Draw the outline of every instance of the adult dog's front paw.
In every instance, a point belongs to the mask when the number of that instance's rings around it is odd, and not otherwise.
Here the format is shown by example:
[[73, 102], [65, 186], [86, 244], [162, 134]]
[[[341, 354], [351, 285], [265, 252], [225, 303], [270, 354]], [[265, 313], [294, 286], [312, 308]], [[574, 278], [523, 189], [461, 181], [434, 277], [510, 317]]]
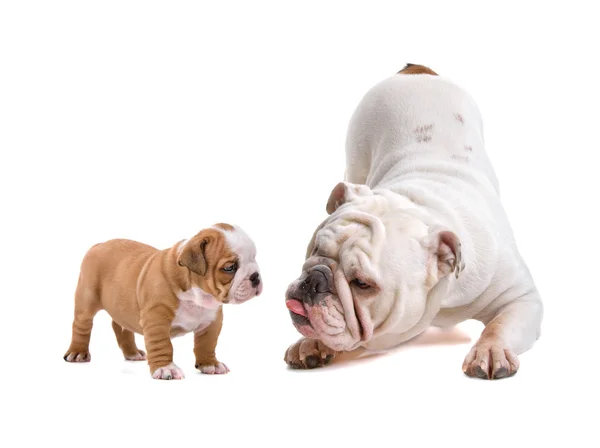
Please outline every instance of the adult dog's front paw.
[[224, 363], [216, 361], [215, 363], [210, 363], [204, 364], [200, 363], [196, 363], [195, 367], [199, 370], [204, 374], [227, 374], [230, 370]]
[[338, 353], [324, 345], [321, 341], [314, 339], [302, 338], [287, 349], [284, 359], [289, 366], [295, 369], [311, 369], [324, 366], [330, 363]]
[[184, 379], [185, 376], [182, 370], [173, 363], [169, 364], [159, 368], [154, 371], [151, 378], [158, 379], [166, 380], [179, 379]]
[[470, 377], [475, 377], [485, 379], [499, 379], [513, 376], [517, 371], [519, 367], [518, 357], [508, 348], [498, 341], [479, 341], [471, 350], [466, 357], [463, 366], [463, 372]]

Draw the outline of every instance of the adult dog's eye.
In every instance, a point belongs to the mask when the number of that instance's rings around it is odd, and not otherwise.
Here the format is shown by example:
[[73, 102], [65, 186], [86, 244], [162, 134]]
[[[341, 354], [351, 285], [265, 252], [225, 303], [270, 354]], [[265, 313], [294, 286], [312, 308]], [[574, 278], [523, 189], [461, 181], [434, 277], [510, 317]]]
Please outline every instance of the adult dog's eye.
[[221, 269], [225, 272], [232, 273], [236, 271], [237, 269], [237, 264], [235, 263], [232, 264], [224, 267]]
[[362, 281], [358, 279], [354, 279], [352, 282], [353, 284], [361, 289], [368, 289], [371, 287], [368, 283], [362, 282]]

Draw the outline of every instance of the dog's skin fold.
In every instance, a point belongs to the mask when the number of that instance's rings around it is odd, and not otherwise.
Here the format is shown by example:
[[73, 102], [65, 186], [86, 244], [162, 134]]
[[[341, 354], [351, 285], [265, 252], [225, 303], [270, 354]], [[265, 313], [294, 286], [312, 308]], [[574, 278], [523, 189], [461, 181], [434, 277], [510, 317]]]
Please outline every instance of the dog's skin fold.
[[[263, 287], [256, 259], [256, 249], [252, 241], [240, 227], [220, 223], [203, 230], [188, 240], [183, 240], [168, 249], [160, 250], [137, 241], [116, 239], [97, 244], [88, 250], [83, 259], [75, 295], [71, 345], [63, 357], [68, 362], [90, 362], [89, 345], [93, 319], [98, 311], [105, 310], [113, 319], [112, 326], [118, 343], [126, 360], [141, 361], [147, 359], [152, 377], [156, 379], [184, 379], [184, 373], [173, 361], [173, 347], [170, 338], [194, 332], [195, 367], [205, 374], [223, 374], [229, 371], [228, 367], [217, 359], [215, 351], [223, 320], [222, 305], [243, 303], [262, 292]], [[136, 346], [134, 333], [143, 335], [148, 355]]]
[[311, 368], [328, 364], [339, 351], [350, 351], [360, 347], [375, 350], [390, 349], [420, 334], [431, 326], [450, 327], [468, 319], [478, 319], [486, 325], [484, 331], [464, 360], [463, 371], [469, 376], [490, 379], [504, 378], [515, 374], [519, 367], [518, 355], [529, 349], [539, 337], [543, 311], [542, 301], [525, 262], [519, 253], [508, 219], [501, 203], [496, 175], [484, 148], [482, 117], [475, 102], [464, 89], [425, 66], [410, 63], [396, 74], [377, 84], [364, 95], [351, 118], [347, 134], [345, 179], [333, 188], [326, 203], [327, 216], [315, 231], [309, 243], [301, 275], [288, 286], [286, 301], [294, 325], [304, 337], [290, 347], [285, 354], [286, 363], [297, 368]]

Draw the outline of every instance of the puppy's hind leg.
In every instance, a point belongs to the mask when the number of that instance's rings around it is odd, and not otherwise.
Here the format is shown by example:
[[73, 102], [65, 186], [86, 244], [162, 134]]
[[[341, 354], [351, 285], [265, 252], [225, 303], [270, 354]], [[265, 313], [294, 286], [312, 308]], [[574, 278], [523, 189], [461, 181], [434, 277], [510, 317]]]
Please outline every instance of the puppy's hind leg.
[[135, 341], [135, 337], [134, 333], [123, 328], [123, 327], [113, 320], [112, 323], [112, 327], [116, 337], [118, 344], [121, 349], [126, 360], [135, 361], [141, 361], [146, 360], [146, 353], [142, 350], [138, 349]]
[[70, 346], [62, 358], [68, 362], [88, 362], [92, 359], [89, 350], [89, 345], [94, 316], [102, 309], [100, 300], [94, 289], [85, 284], [80, 275], [75, 295], [74, 314], [74, 318], [72, 326], [72, 337]]

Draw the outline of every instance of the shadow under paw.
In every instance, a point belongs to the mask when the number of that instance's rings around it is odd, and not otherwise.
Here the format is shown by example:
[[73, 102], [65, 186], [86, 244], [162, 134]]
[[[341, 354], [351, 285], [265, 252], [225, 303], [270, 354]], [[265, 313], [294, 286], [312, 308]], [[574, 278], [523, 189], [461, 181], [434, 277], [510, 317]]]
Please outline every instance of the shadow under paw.
[[306, 357], [303, 361], [299, 360], [294, 362], [290, 362], [289, 366], [294, 369], [312, 369], [325, 366], [329, 364], [334, 360], [334, 356], [330, 354], [323, 358], [319, 356], [315, 355], [310, 355]]

